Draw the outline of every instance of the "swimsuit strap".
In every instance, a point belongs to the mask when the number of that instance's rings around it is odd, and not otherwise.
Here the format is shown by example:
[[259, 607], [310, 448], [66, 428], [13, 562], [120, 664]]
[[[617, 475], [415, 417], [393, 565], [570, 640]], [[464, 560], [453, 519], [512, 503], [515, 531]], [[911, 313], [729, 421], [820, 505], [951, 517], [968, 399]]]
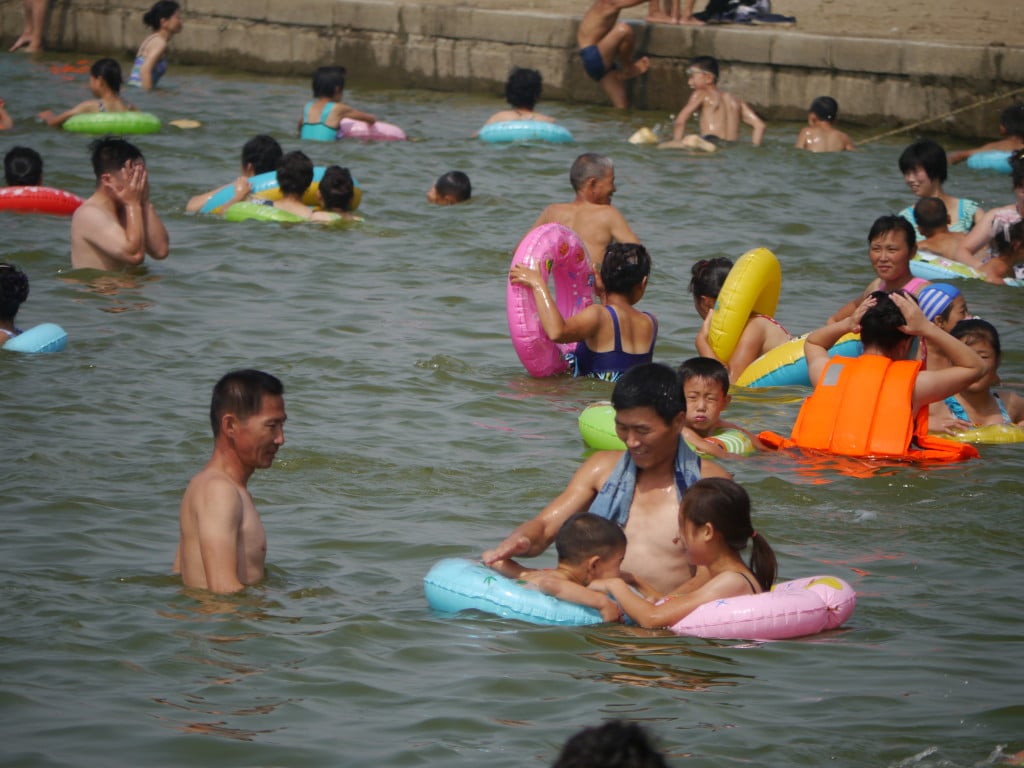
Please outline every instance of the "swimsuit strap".
[[619, 322], [617, 315], [613, 308], [609, 305], [605, 305], [605, 307], [610, 314], [613, 323], [614, 333], [614, 352], [622, 352], [621, 336]]
[[751, 589], [752, 593], [758, 594], [757, 590], [754, 584], [746, 574], [742, 572], [736, 571], [736, 573], [741, 576], [747, 582]]
[[657, 338], [658, 332], [658, 322], [656, 317], [651, 312], [643, 312], [652, 321], [653, 329], [652, 339], [648, 354], [653, 354], [653, 352]]
[[992, 393], [997, 402], [1004, 423], [1009, 424], [1013, 423], [1010, 417], [1006, 407], [999, 395], [994, 389]]

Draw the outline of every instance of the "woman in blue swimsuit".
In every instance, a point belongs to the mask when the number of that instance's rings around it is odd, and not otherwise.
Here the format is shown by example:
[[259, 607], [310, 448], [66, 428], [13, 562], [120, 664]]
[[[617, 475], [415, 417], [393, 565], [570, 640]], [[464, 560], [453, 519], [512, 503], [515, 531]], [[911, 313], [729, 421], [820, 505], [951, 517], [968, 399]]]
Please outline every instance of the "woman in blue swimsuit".
[[639, 311], [633, 307], [644, 296], [651, 267], [651, 258], [643, 245], [613, 243], [607, 247], [601, 269], [601, 277], [605, 287], [604, 304], [592, 305], [566, 319], [560, 313], [540, 272], [521, 265], [514, 266], [510, 272], [510, 282], [533, 289], [540, 320], [549, 339], [556, 343], [579, 342], [571, 360], [574, 376], [585, 376], [614, 381], [633, 365], [652, 361], [657, 334], [657, 320], [652, 314]]
[[1005, 391], [999, 392], [993, 388], [998, 381], [998, 369], [1001, 357], [1001, 349], [998, 332], [990, 323], [973, 317], [956, 324], [950, 333], [975, 351], [987, 365], [986, 374], [962, 391], [941, 401], [931, 404], [929, 415], [929, 427], [931, 431], [951, 434], [974, 427], [995, 424], [1022, 424], [1024, 420], [1024, 398], [1014, 393]]

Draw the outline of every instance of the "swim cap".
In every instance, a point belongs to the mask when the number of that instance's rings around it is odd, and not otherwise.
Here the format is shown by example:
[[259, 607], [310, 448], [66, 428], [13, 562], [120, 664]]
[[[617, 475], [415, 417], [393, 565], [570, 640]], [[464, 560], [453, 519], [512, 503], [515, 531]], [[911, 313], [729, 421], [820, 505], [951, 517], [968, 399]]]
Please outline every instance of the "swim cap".
[[934, 283], [924, 288], [918, 296], [918, 302], [926, 318], [931, 321], [947, 309], [956, 297], [960, 296], [960, 291], [952, 285], [940, 283]]

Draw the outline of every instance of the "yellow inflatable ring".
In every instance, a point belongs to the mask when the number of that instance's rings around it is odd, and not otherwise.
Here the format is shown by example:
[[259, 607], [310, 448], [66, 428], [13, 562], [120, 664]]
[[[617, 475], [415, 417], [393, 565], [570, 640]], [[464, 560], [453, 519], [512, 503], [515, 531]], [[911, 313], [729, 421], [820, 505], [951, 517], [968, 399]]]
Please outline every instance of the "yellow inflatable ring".
[[710, 326], [708, 341], [717, 358], [726, 364], [729, 360], [752, 313], [774, 316], [781, 289], [781, 268], [775, 255], [767, 248], [757, 248], [747, 252], [733, 265], [717, 298]]
[[954, 441], [976, 444], [1007, 444], [1024, 442], [1024, 428], [1011, 424], [991, 424], [971, 428], [948, 437]]

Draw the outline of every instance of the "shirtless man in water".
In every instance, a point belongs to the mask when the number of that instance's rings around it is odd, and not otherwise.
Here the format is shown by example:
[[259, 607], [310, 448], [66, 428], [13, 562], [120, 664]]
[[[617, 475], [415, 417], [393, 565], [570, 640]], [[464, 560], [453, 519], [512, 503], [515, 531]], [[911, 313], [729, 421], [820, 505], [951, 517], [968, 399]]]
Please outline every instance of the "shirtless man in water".
[[629, 24], [617, 20], [621, 10], [642, 4], [646, 0], [596, 0], [581, 19], [577, 35], [580, 56], [586, 73], [601, 86], [616, 108], [625, 108], [629, 106], [625, 82], [648, 71], [650, 64], [647, 57], [641, 57], [634, 61], [635, 33]]
[[148, 177], [144, 159], [138, 148], [123, 139], [109, 137], [97, 140], [91, 144], [93, 169], [97, 180], [96, 191], [74, 212], [71, 223], [71, 264], [74, 269], [88, 268], [109, 271], [118, 271], [128, 266], [141, 264], [147, 253], [155, 259], [165, 259], [169, 252], [169, 235], [150, 201]]
[[[738, 140], [741, 122], [751, 126], [753, 146], [760, 146], [765, 132], [765, 124], [749, 105], [738, 97], [720, 90], [717, 86], [719, 71], [717, 60], [709, 56], [699, 56], [692, 60], [687, 71], [691, 96], [676, 118], [673, 130], [673, 140], [660, 144], [659, 148], [681, 148], [711, 150], [720, 142], [733, 142]], [[699, 110], [699, 135], [686, 135], [686, 125], [690, 117]]]
[[189, 483], [180, 506], [180, 539], [172, 572], [181, 574], [184, 586], [223, 594], [234, 593], [263, 579], [266, 548], [265, 530], [247, 487], [247, 481], [256, 469], [270, 467], [278, 450], [284, 443], [285, 410], [282, 383], [273, 376], [257, 370], [239, 370], [225, 375], [214, 388], [210, 412], [215, 441], [213, 455], [207, 464]]
[[575, 199], [567, 203], [557, 203], [547, 206], [534, 223], [531, 229], [547, 223], [560, 223], [580, 235], [596, 274], [600, 273], [601, 262], [608, 246], [611, 242], [640, 244], [639, 240], [623, 216], [611, 203], [612, 196], [616, 190], [613, 164], [610, 158], [594, 153], [584, 153], [576, 158], [570, 171], [570, 181], [576, 193]]
[[491, 565], [510, 557], [531, 557], [541, 554], [553, 541], [562, 525], [574, 514], [588, 510], [622, 525], [627, 538], [627, 549], [621, 568], [653, 586], [658, 592], [669, 593], [688, 581], [687, 590], [697, 586], [706, 575], [694, 572], [677, 537], [680, 496], [690, 484], [703, 477], [730, 477], [720, 465], [698, 458], [680, 438], [685, 412], [677, 373], [664, 364], [652, 363], [634, 366], [618, 380], [612, 394], [617, 435], [626, 443], [627, 451], [597, 451], [575, 473], [565, 490], [535, 517], [516, 528], [504, 541], [481, 555], [485, 564]]

